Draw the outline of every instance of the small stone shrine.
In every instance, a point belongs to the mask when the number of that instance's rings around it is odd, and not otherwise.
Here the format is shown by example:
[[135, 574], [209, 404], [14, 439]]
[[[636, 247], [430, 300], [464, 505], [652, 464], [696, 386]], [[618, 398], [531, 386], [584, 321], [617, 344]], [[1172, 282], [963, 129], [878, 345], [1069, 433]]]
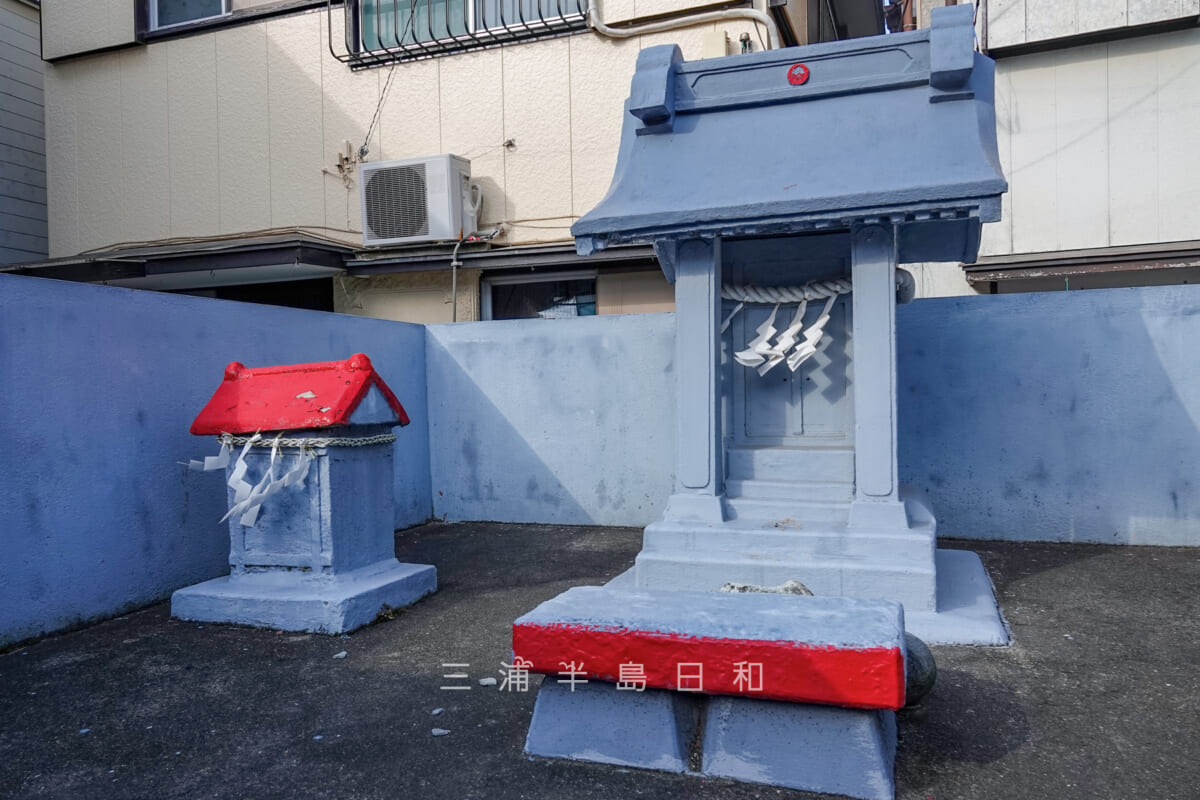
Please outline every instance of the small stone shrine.
[[228, 487], [231, 574], [176, 591], [172, 597], [172, 616], [187, 620], [223, 622], [287, 630], [342, 634], [369, 623], [390, 609], [407, 606], [438, 588], [434, 566], [399, 563], [394, 554], [393, 428], [410, 423], [405, 410], [363, 353], [348, 360], [250, 369], [236, 362], [227, 367], [223, 381], [190, 428], [193, 434], [219, 436], [221, 454], [191, 464], [196, 469], [225, 471]]
[[647, 527], [635, 568], [601, 588], [574, 588], [514, 622], [514, 663], [545, 674], [526, 741], [527, 753], [715, 776], [874, 800], [891, 800], [895, 792], [896, 710], [928, 689], [929, 676], [908, 685], [910, 631], [935, 643], [1003, 643], [1008, 640], [981, 563], [972, 552], [936, 550], [935, 517], [898, 485], [896, 302], [911, 297], [899, 263], [973, 260], [977, 256], [982, 222], [997, 220], [1006, 183], [998, 166], [993, 101], [993, 63], [974, 51], [972, 6], [936, 8], [928, 30], [685, 63], [674, 45], [642, 50], [628, 101], [614, 181], [605, 199], [572, 227], [581, 255], [622, 243], [652, 243], [676, 297], [675, 373], [677, 382], [675, 485], [663, 518]]
[[[632, 84], [615, 174], [608, 196], [572, 227], [581, 255], [623, 243], [652, 243], [668, 279], [675, 284], [677, 412], [675, 485], [663, 518], [646, 528], [643, 548], [628, 579], [638, 588], [716, 590], [729, 581], [771, 587], [798, 580], [817, 595], [885, 598], [901, 602], [918, 635], [935, 642], [1003, 643], [1006, 639], [978, 556], [964, 551], [937, 551], [935, 515], [900, 486], [897, 470], [896, 303], [911, 297], [911, 279], [897, 266], [905, 262], [974, 261], [982, 223], [999, 219], [1001, 194], [1007, 189], [996, 154], [992, 61], [975, 52], [971, 6], [935, 8], [930, 29], [687, 63], [673, 45], [642, 50]], [[977, 606], [981, 625], [937, 613]]]

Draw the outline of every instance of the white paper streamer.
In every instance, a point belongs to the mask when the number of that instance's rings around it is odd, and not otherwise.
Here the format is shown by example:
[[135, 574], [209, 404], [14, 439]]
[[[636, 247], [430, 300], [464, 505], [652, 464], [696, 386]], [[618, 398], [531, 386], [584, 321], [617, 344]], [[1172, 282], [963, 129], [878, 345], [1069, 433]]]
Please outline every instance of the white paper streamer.
[[221, 450], [217, 456], [211, 456], [205, 457], [202, 461], [193, 459], [188, 462], [189, 468], [196, 471], [211, 471], [219, 469], [224, 469], [228, 464], [230, 460], [232, 448], [227, 444], [222, 444]]
[[767, 353], [767, 361], [758, 367], [758, 375], [763, 376], [783, 360], [796, 342], [798, 334], [803, 328], [803, 319], [807, 309], [807, 301], [802, 301], [797, 308], [789, 325], [776, 339], [774, 345]]
[[[281, 455], [281, 432], [271, 443], [271, 455], [267, 471], [255, 486], [244, 479], [248, 469], [246, 456], [251, 447], [262, 440], [261, 434], [256, 433], [245, 441], [227, 481], [227, 485], [234, 490], [233, 504], [220, 522], [240, 515], [239, 522], [246, 527], [253, 527], [263, 504], [268, 498], [288, 487], [303, 485], [315, 456], [311, 447], [301, 447], [298, 463], [280, 478], [275, 479], [276, 463]], [[232, 456], [231, 437], [225, 436], [219, 455], [188, 461], [189, 468], [199, 471], [211, 471], [227, 468]]]
[[260, 436], [256, 434], [244, 447], [233, 473], [230, 477], [229, 486], [235, 490], [235, 501], [221, 522], [231, 517], [239, 517], [240, 524], [246, 527], [253, 527], [264, 502], [273, 495], [293, 485], [303, 486], [311, 464], [315, 457], [311, 450], [302, 448], [298, 461], [294, 467], [278, 479], [275, 478], [277, 462], [281, 455], [279, 440], [282, 434], [276, 437], [271, 446], [271, 455], [267, 470], [257, 485], [249, 488], [249, 484], [244, 480], [245, 466], [244, 457], [248, 449]]
[[787, 357], [788, 368], [794, 372], [806, 361], [816, 353], [821, 340], [824, 336], [824, 328], [829, 321], [832, 308], [838, 297], [832, 296], [827, 299], [820, 316], [804, 334], [805, 341], [801, 344]]
[[780, 305], [776, 304], [769, 316], [756, 330], [759, 335], [747, 345], [747, 349], [733, 354], [738, 363], [748, 367], [756, 367], [765, 362], [771, 350], [769, 340], [777, 333], [774, 324]]

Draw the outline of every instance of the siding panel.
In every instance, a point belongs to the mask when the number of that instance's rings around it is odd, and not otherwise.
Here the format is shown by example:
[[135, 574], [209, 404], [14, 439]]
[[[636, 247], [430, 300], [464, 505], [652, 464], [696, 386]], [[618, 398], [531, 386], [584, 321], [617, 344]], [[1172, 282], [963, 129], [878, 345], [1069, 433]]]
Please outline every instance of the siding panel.
[[271, 143], [267, 110], [269, 100], [266, 25], [261, 23], [231, 29], [217, 37], [217, 71], [220, 228], [218, 232], [227, 233], [270, 228], [271, 224]]
[[121, 52], [122, 91], [121, 95], [122, 135], [119, 145], [122, 164], [122, 229], [116, 238], [125, 241], [147, 241], [170, 236], [172, 208], [169, 150], [168, 77], [168, 51], [164, 46]]
[[1200, 164], [1196, 151], [1197, 133], [1200, 129], [1200, 45], [1200, 30], [1193, 29], [1162, 37], [1157, 53], [1158, 75], [1158, 203], [1161, 216], [1161, 230], [1166, 240], [1182, 240], [1200, 238]]
[[[343, 64], [332, 57], [327, 46], [327, 15], [321, 13], [321, 42], [314, 56], [320, 62], [323, 94], [323, 144], [324, 170], [323, 174], [327, 234], [342, 231], [342, 236], [353, 241], [361, 241], [358, 235], [348, 231], [361, 231], [361, 210], [357, 184], [352, 173], [347, 183], [336, 170], [338, 155], [344, 150], [345, 142], [349, 140], [352, 153], [356, 153], [363, 142], [378, 102], [381, 75], [386, 75], [384, 69], [353, 73]], [[333, 41], [344, 41], [344, 15], [333, 14]]]
[[[79, 62], [48, 67], [46, 105], [47, 133], [47, 149], [53, 156], [44, 162], [47, 176], [49, 216], [50, 220], [49, 239], [53, 244], [49, 254], [54, 258], [78, 253], [78, 207], [79, 203], [76, 167], [77, 158], [75, 102], [77, 77], [82, 70]], [[0, 159], [5, 157], [5, 148], [0, 145]]]
[[319, 13], [278, 18], [267, 23], [267, 50], [268, 54], [271, 205], [271, 225], [276, 226], [323, 225], [325, 220], [323, 157], [323, 127], [320, 112], [323, 102], [320, 66], [317, 54], [322, 45]]
[[79, 237], [76, 251], [109, 246], [123, 240], [125, 235], [121, 210], [122, 164], [117, 154], [122, 130], [121, 108], [117, 100], [121, 92], [118, 56], [110, 54], [88, 63], [74, 78], [76, 122], [75, 140], [77, 153], [75, 165], [79, 197], [88, 199], [79, 209]]
[[0, 4], [0, 265], [38, 260], [47, 255], [46, 152], [42, 68], [37, 22], [25, 17], [37, 13], [23, 7], [18, 10], [6, 4]]
[[1038, 252], [1057, 248], [1056, 220], [1057, 184], [1055, 161], [1057, 154], [1055, 67], [1057, 56], [1045, 55], [1022, 60], [1022, 67], [1011, 72], [1013, 105], [1012, 124], [1012, 154], [1011, 173], [1009, 177], [1012, 209], [1012, 242], [1016, 252]]
[[39, 89], [43, 89], [43, 82], [40, 61], [34, 65], [18, 63], [0, 55], [0, 79], [9, 79]]
[[[505, 157], [505, 184], [508, 197], [509, 217], [515, 220], [545, 220], [567, 212], [571, 207], [571, 108], [569, 43], [566, 38], [503, 49], [504, 73], [504, 136], [517, 144]], [[526, 232], [545, 235], [545, 230], [526, 228]]]
[[15, 168], [11, 173], [8, 169], [4, 169], [0, 181], [0, 198], [10, 198], [38, 204], [41, 209], [40, 215], [27, 215], [45, 219], [45, 196], [44, 175], [43, 173], [41, 185], [29, 183], [14, 179], [10, 175], [16, 172]]
[[41, 9], [45, 32], [44, 55], [48, 60], [134, 42], [136, 35], [135, 27], [134, 0], [42, 0]]
[[1056, 174], [1057, 248], [1074, 249], [1108, 245], [1108, 128], [1107, 45], [1075, 49], [1072, 58], [1061, 60], [1055, 70], [1056, 103]]
[[1110, 176], [1110, 241], [1113, 246], [1155, 241], [1159, 240], [1159, 192], [1146, 190], [1148, 181], [1158, 182], [1158, 66], [1155, 52], [1159, 46], [1156, 38], [1140, 38], [1110, 43], [1108, 68], [1109, 90], [1109, 141], [1108, 168]]
[[505, 139], [502, 53], [499, 49], [474, 52], [440, 60], [441, 118], [442, 143], [446, 151], [471, 159], [474, 178], [482, 187], [484, 200], [480, 228], [486, 228], [509, 218], [506, 188], [503, 184], [506, 152], [503, 146]]
[[214, 34], [172, 40], [167, 54], [169, 105], [169, 150], [172, 236], [211, 236], [218, 228], [219, 219], [216, 57]]

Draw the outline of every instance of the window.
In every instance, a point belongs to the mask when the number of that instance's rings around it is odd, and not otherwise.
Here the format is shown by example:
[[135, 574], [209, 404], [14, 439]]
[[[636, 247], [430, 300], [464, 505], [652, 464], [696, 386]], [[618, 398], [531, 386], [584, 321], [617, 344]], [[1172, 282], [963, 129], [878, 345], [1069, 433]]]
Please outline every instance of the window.
[[345, 56], [335, 53], [338, 58], [359, 67], [499, 45], [510, 42], [563, 35], [586, 29], [586, 0], [350, 0], [345, 4], [347, 40]]
[[594, 271], [564, 273], [524, 274], [501, 276], [490, 276], [484, 279], [481, 286], [483, 319], [499, 320], [512, 319], [555, 319], [597, 315], [596, 276]]
[[152, 30], [220, 17], [230, 13], [230, 0], [150, 0], [150, 26]]

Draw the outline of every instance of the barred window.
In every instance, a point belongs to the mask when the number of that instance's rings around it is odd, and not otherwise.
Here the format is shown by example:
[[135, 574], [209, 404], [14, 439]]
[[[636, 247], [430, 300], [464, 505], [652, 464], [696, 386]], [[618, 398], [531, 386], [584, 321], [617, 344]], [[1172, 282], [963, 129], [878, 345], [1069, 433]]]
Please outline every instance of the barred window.
[[357, 68], [502, 45], [507, 43], [565, 35], [586, 29], [586, 0], [350, 0], [345, 4], [346, 24], [345, 54], [340, 54], [331, 46], [335, 56]]

